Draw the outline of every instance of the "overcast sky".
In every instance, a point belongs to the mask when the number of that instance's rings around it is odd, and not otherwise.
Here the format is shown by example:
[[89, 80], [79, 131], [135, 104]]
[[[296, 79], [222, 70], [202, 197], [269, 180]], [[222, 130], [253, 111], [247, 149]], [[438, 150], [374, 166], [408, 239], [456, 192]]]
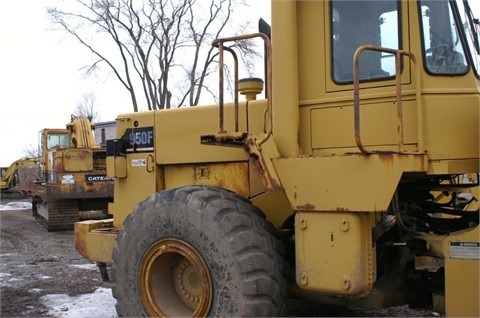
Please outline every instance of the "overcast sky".
[[[46, 13], [46, 7], [54, 5], [57, 0], [4, 0], [0, 6], [0, 84], [1, 99], [0, 112], [0, 166], [7, 166], [25, 155], [25, 149], [37, 148], [39, 131], [44, 128], [64, 128], [69, 121], [73, 110], [84, 94], [93, 93], [96, 98], [96, 106], [100, 115], [100, 121], [113, 121], [119, 113], [132, 112], [131, 101], [125, 88], [120, 85], [117, 78], [110, 74], [100, 74], [99, 78], [84, 78], [81, 69], [91, 61], [90, 53], [74, 39], [67, 36], [63, 32], [53, 31]], [[270, 21], [269, 0], [255, 0], [249, 6], [247, 19], [253, 21], [251, 33], [256, 32], [257, 22], [260, 17]]]
[[[84, 79], [80, 68], [88, 64], [91, 59], [88, 51], [73, 39], [60, 32], [52, 32], [46, 13], [46, 7], [55, 4], [56, 0], [4, 0], [0, 6], [0, 84], [1, 101], [0, 110], [0, 166], [8, 166], [15, 160], [24, 156], [25, 149], [36, 148], [38, 144], [38, 131], [44, 128], [63, 128], [68, 123], [73, 110], [84, 94], [94, 93], [101, 121], [113, 121], [117, 114], [133, 111], [126, 91], [114, 76], [104, 74], [99, 78]], [[262, 16], [269, 22], [269, 0], [246, 1], [250, 6], [247, 18], [255, 22]], [[469, 1], [475, 6], [474, 11], [480, 18], [480, 0]], [[249, 32], [257, 32], [255, 28]], [[252, 26], [256, 28], [256, 22]]]

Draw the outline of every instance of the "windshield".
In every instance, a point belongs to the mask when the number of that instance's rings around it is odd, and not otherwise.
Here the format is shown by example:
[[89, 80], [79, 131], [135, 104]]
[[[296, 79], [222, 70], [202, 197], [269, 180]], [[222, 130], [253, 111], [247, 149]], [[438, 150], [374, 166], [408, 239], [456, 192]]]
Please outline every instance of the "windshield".
[[457, 0], [457, 4], [462, 25], [462, 29], [465, 35], [468, 45], [469, 52], [471, 56], [473, 65], [477, 76], [480, 76], [480, 49], [479, 38], [480, 26], [478, 18], [476, 20], [472, 11], [468, 1], [462, 0]]
[[62, 148], [67, 148], [69, 145], [69, 136], [66, 134], [50, 134], [48, 135], [47, 144], [47, 149], [52, 149], [57, 147]]
[[478, 35], [475, 31], [475, 20], [466, 0], [447, 1], [429, 0], [424, 0], [419, 2], [419, 8], [421, 15], [425, 67], [428, 72], [434, 75], [462, 75], [467, 72], [472, 64], [478, 76], [479, 62]]

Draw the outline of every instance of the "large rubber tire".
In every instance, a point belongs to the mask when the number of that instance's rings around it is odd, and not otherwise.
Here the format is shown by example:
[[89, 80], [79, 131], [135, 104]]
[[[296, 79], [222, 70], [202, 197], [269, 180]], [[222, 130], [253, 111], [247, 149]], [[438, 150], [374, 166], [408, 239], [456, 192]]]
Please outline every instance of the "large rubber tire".
[[116, 308], [119, 316], [137, 317], [142, 316], [281, 316], [286, 313], [286, 300], [288, 295], [287, 264], [283, 256], [283, 245], [274, 237], [272, 225], [264, 220], [263, 213], [247, 200], [227, 190], [204, 186], [189, 186], [171, 189], [154, 194], [139, 204], [124, 222], [124, 229], [118, 233], [116, 246], [113, 253], [114, 296], [117, 300]]

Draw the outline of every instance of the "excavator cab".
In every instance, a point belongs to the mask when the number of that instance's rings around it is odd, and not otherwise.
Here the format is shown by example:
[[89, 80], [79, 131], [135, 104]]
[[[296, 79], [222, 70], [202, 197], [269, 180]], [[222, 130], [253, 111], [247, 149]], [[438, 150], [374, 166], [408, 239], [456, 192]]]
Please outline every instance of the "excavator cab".
[[39, 133], [39, 155], [41, 159], [41, 162], [43, 178], [46, 182], [54, 182], [55, 178], [56, 162], [56, 151], [62, 149], [68, 148], [70, 141], [70, 135], [68, 129], [42, 129]]

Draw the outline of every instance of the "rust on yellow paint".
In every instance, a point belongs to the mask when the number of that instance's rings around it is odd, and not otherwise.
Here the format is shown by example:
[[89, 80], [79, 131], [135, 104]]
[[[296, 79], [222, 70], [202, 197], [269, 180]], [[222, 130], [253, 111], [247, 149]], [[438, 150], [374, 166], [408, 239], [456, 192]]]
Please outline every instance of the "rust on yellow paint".
[[164, 172], [165, 188], [171, 188], [184, 185], [208, 185], [228, 189], [237, 193], [245, 197], [249, 197], [249, 169], [248, 162], [209, 163], [188, 164], [174, 165], [169, 165], [164, 167]]

